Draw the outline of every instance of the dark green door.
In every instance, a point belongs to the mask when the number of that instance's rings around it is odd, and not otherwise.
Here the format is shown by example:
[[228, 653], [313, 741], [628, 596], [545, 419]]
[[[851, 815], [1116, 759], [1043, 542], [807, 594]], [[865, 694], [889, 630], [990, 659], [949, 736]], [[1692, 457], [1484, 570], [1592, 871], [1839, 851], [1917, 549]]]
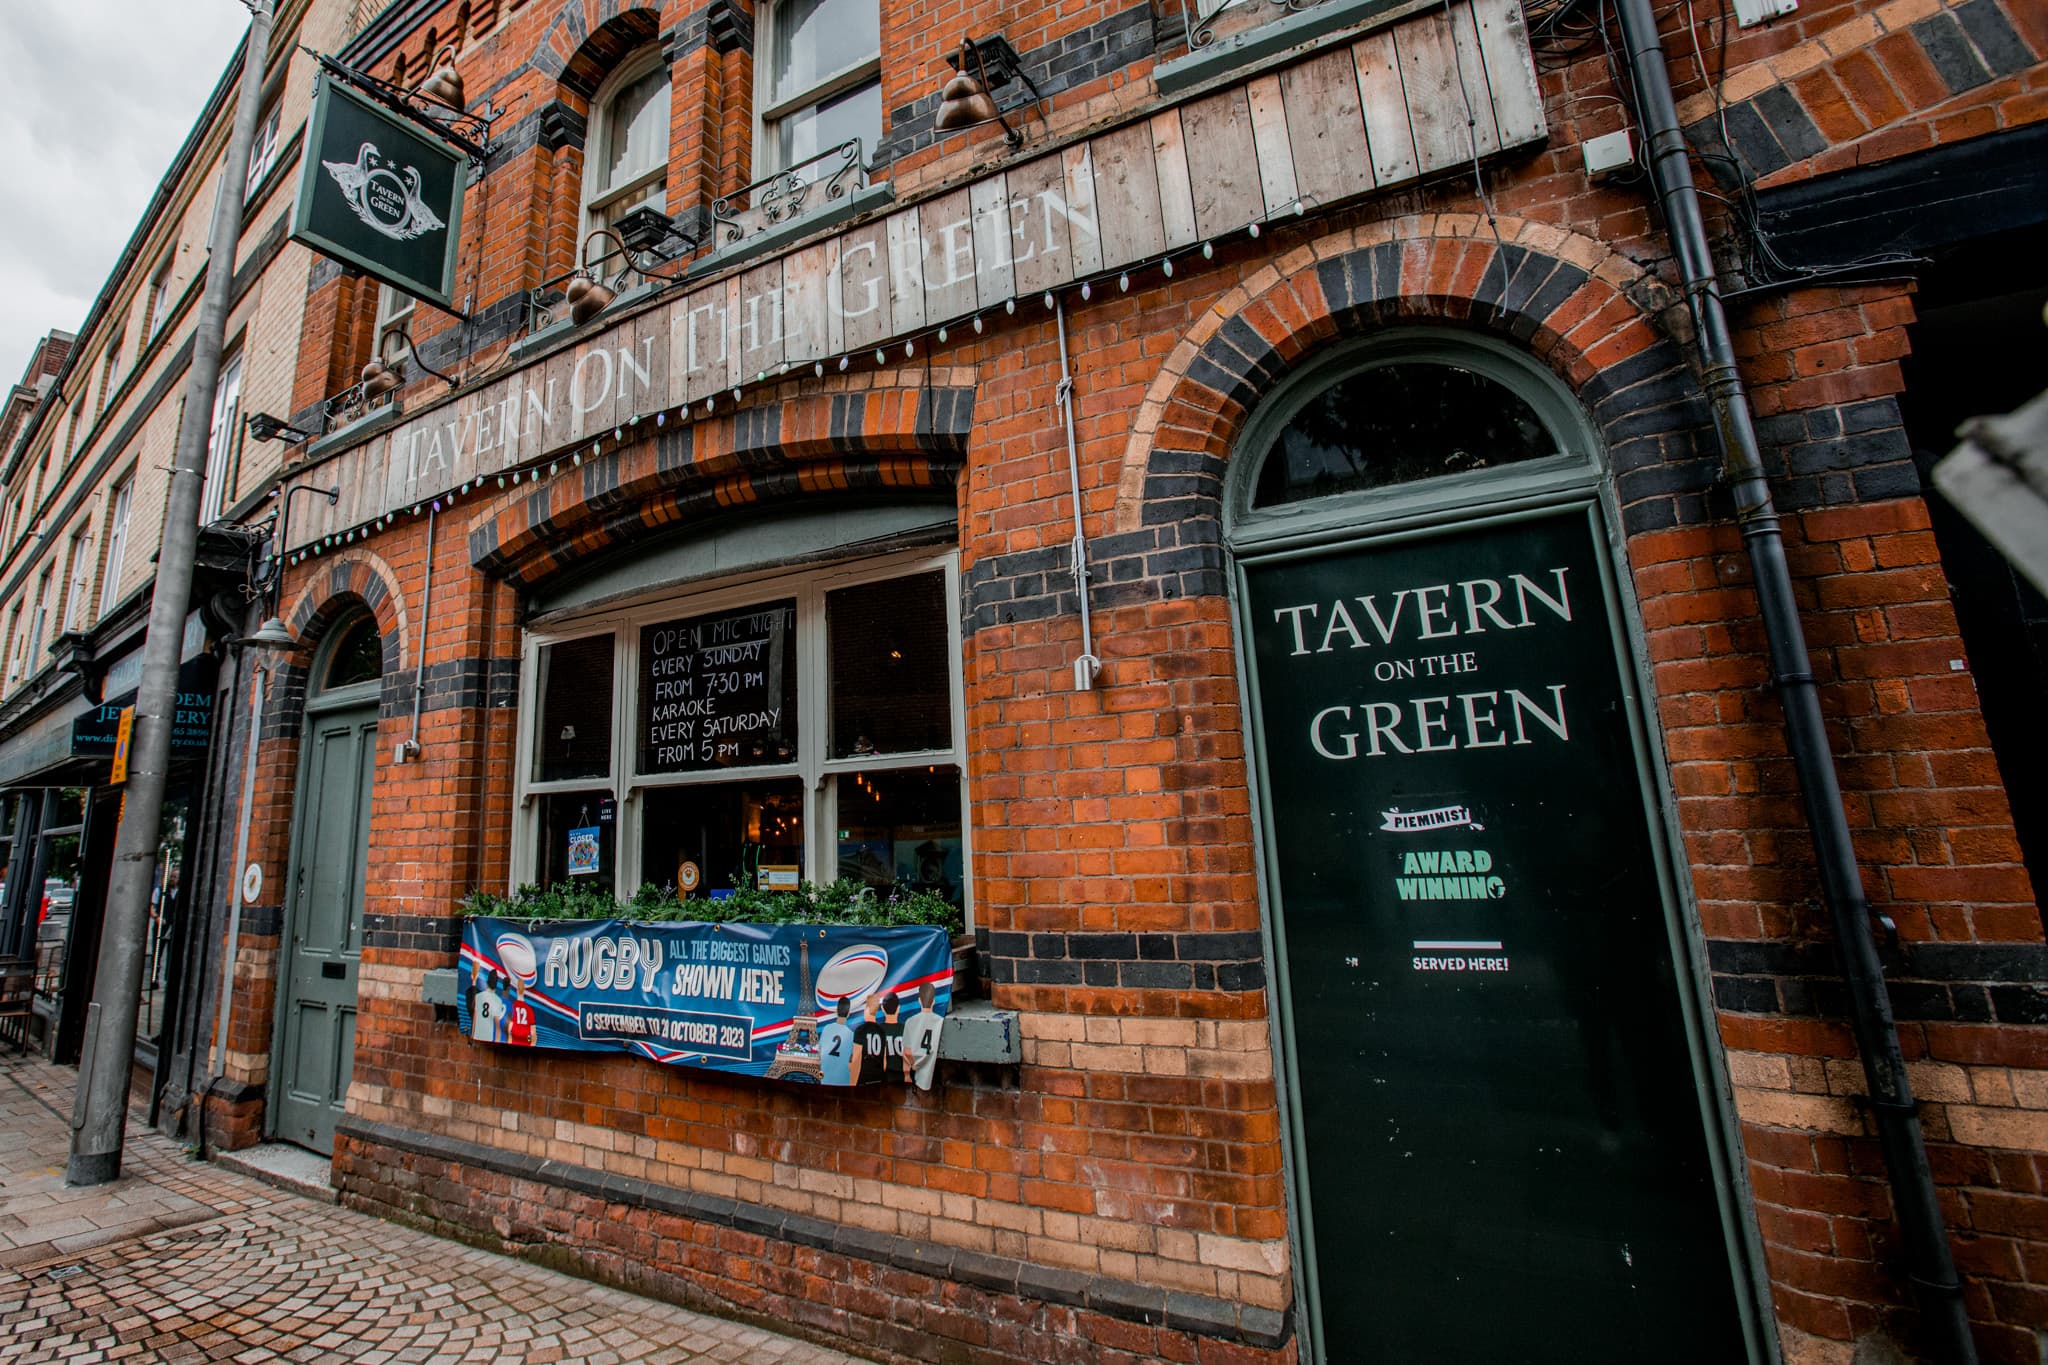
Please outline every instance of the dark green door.
[[1306, 1225], [1323, 1357], [1332, 1362], [1742, 1362], [1748, 1354], [1673, 948], [1672, 914], [1646, 801], [1623, 648], [1606, 579], [1596, 512], [1587, 507], [1256, 562], [1243, 569], [1272, 867]]
[[301, 787], [297, 804], [293, 864], [288, 873], [280, 1043], [273, 1089], [272, 1129], [277, 1136], [322, 1152], [332, 1151], [335, 1123], [343, 1112], [352, 1066], [372, 774], [377, 744], [377, 712], [373, 705], [308, 715], [304, 731]]

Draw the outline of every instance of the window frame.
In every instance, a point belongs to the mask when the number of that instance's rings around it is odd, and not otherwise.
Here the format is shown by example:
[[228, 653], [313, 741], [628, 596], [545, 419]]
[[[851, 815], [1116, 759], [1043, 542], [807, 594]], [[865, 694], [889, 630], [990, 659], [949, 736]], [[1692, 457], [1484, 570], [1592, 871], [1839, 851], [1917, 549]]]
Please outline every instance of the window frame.
[[[774, 131], [781, 122], [810, 106], [822, 103], [874, 80], [879, 86], [881, 70], [881, 42], [880, 3], [876, 0], [878, 40], [875, 54], [849, 64], [784, 97], [770, 102], [772, 78], [763, 54], [772, 54], [783, 0], [770, 0], [760, 8], [760, 30], [756, 44], [755, 91], [753, 114], [754, 144], [753, 172], [755, 180], [790, 169], [780, 164]], [[860, 159], [863, 174], [873, 164], [889, 112], [883, 100], [881, 111], [884, 126], [877, 127], [876, 146], [863, 146]]]
[[[667, 212], [667, 179], [673, 156], [674, 79], [660, 43], [640, 47], [618, 63], [592, 99], [584, 144], [584, 161], [579, 189], [579, 264], [587, 235], [608, 224], [614, 206], [658, 182], [662, 186], [661, 211]], [[619, 184], [597, 187], [597, 176], [607, 170], [604, 149], [613, 121], [613, 106], [623, 92], [658, 69], [664, 77], [666, 116], [662, 159], [658, 165], [635, 174]]]
[[272, 101], [266, 114], [260, 116], [245, 177], [244, 204], [254, 197], [278, 162], [283, 142], [281, 135], [282, 99]]
[[118, 589], [122, 559], [127, 549], [127, 535], [132, 517], [136, 473], [132, 468], [113, 485], [110, 492], [106, 534], [102, 537], [105, 550], [101, 571], [102, 577], [97, 614], [104, 615], [116, 601], [112, 596]]
[[227, 493], [231, 472], [230, 467], [239, 446], [239, 417], [245, 372], [244, 353], [239, 347], [221, 363], [209, 425], [200, 524], [210, 524], [224, 516], [228, 506]]
[[84, 626], [84, 598], [89, 590], [90, 522], [82, 520], [69, 537], [66, 590], [59, 633], [69, 633]]
[[[775, 570], [717, 583], [681, 585], [523, 632], [515, 766], [514, 822], [508, 891], [539, 876], [541, 798], [560, 793], [604, 792], [615, 801], [613, 894], [629, 898], [642, 879], [644, 793], [680, 787], [797, 780], [804, 788], [804, 880], [828, 881], [838, 874], [838, 784], [827, 779], [853, 773], [951, 766], [959, 777], [963, 912], [970, 928], [974, 922], [971, 823], [958, 551], [949, 547], [850, 560], [797, 571]], [[797, 758], [791, 762], [714, 768], [680, 773], [638, 773], [640, 630], [644, 626], [785, 599], [796, 600]], [[834, 758], [828, 752], [830, 658], [826, 626], [826, 597], [836, 590], [935, 571], [943, 573], [948, 659], [949, 748]], [[543, 648], [607, 633], [614, 639], [613, 719], [608, 776], [540, 781], [534, 778], [539, 717], [539, 653]]]
[[168, 321], [171, 303], [171, 279], [175, 264], [176, 250], [174, 246], [167, 251], [150, 277], [145, 338], [152, 339], [159, 335]]
[[385, 348], [386, 338], [398, 330], [404, 330], [410, 337], [410, 325], [417, 308], [417, 299], [387, 283], [380, 282], [373, 331], [372, 358], [388, 364]]

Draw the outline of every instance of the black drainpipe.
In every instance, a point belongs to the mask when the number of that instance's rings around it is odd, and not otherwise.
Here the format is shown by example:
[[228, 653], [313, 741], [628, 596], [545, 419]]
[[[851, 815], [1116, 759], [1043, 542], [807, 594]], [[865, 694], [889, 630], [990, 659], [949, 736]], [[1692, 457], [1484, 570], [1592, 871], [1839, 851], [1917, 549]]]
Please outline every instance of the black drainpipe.
[[1852, 1004], [1852, 1020], [1910, 1267], [1910, 1275], [1936, 1358], [1946, 1365], [1976, 1365], [1977, 1356], [1870, 923], [1870, 912], [1850, 837], [1775, 510], [1717, 285], [1715, 268], [1650, 0], [1616, 0], [1650, 166], [1691, 309], [1705, 388], [1713, 408], [1724, 481], [1732, 494], [1768, 638], [1773, 681], [1784, 708], [1786, 730]]

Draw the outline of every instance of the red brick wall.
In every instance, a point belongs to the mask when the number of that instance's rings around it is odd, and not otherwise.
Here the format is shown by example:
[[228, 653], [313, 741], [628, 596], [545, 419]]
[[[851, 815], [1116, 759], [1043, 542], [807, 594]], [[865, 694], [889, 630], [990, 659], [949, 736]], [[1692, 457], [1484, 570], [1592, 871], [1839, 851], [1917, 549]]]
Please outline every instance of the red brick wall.
[[[645, 1209], [629, 1214], [453, 1156], [428, 1157], [373, 1139], [378, 1129], [416, 1133], [1028, 1265], [1277, 1310], [1293, 1296], [1243, 734], [1217, 524], [1220, 477], [1260, 392], [1331, 339], [1397, 323], [1466, 327], [1523, 344], [1580, 398], [1611, 462], [1691, 899], [1700, 919], [1754, 1216], [1789, 1357], [1841, 1365], [1865, 1335], [1912, 1339], [1907, 1293], [1836, 974], [1739, 544], [1722, 495], [1664, 246], [1639, 186], [1587, 184], [1574, 142], [1613, 123], [1613, 84], [1597, 47], [1543, 77], [1554, 142], [1489, 169], [1490, 204], [1462, 176], [1220, 246], [1215, 259], [1071, 306], [1080, 458], [1106, 686], [1072, 690], [1079, 629], [1057, 565], [1070, 529], [1051, 322], [1035, 307], [892, 368], [766, 385], [752, 394], [808, 496], [830, 496], [851, 460], [873, 461], [901, 486], [957, 490], [965, 593], [974, 895], [999, 1004], [1022, 1011], [1026, 1063], [1011, 1074], [958, 1069], [931, 1095], [830, 1100], [612, 1060], [509, 1056], [470, 1046], [419, 1001], [418, 971], [452, 962], [449, 915], [470, 886], [503, 884], [509, 870], [518, 586], [668, 527], [715, 530], [717, 509], [773, 494], [737, 461], [731, 413], [696, 419], [688, 464], [666, 467], [645, 427], [614, 453], [606, 506], [583, 505], [577, 480], [463, 498], [436, 528], [433, 610], [423, 608], [426, 520], [416, 517], [293, 569], [286, 598], [310, 650], [340, 605], [373, 599], [389, 649], [352, 1121], [336, 1170], [353, 1200], [677, 1294], [702, 1296], [912, 1357], [1032, 1358], [1051, 1333], [1096, 1332], [1100, 1358], [1225, 1359], [1241, 1345], [1114, 1314], [1085, 1319], [1022, 1284], [992, 1296], [880, 1269], [882, 1251], [833, 1252]], [[1896, 410], [1911, 298], [1898, 284], [1782, 290], [1738, 311], [1738, 343], [1773, 471], [1867, 887], [1898, 933], [1886, 950], [1902, 1031], [1987, 1359], [2026, 1360], [2048, 1317], [2028, 1277], [2048, 1238], [2036, 1155], [2048, 1151], [2048, 1066], [2030, 1004], [2041, 934]], [[1841, 2], [1727, 40], [1728, 102], [1763, 100], [1782, 75], [1851, 160], [1879, 149], [1805, 93], [1915, 43], [1997, 42], [1983, 11]], [[537, 143], [495, 164], [463, 270], [488, 308], [572, 260], [580, 152]], [[472, 5], [459, 37], [471, 96], [497, 85], [514, 123], [553, 102], [584, 113], [575, 60], [617, 6]], [[701, 45], [677, 62], [670, 207], [744, 183], [751, 57]], [[1002, 30], [1023, 51], [1102, 16], [949, 6], [942, 15], [888, 5], [884, 105], [912, 122], [942, 77], [935, 32]], [[253, 857], [285, 859], [298, 703], [288, 700], [265, 740]], [[301, 403], [360, 363], [361, 307], [334, 281], [300, 362]], [[244, 1080], [263, 1080], [276, 937], [248, 936], [233, 1048]], [[1047, 117], [1054, 133], [1150, 99], [1149, 57], [1065, 88]], [[1869, 128], [1938, 127], [1954, 101], [2037, 118], [2006, 86], [2038, 79], [2039, 63], [1959, 92], [1930, 91]], [[909, 145], [891, 168], [900, 197], [968, 169], [987, 139]], [[432, 675], [418, 761], [395, 764], [422, 642]], [[971, 425], [935, 439], [914, 418], [940, 389], [971, 394]], [[822, 438], [833, 395], [862, 394], [853, 450]], [[421, 73], [445, 26], [405, 40], [405, 71]], [[1682, 87], [1696, 145], [1714, 102]], [[698, 6], [661, 11], [662, 34], [687, 26]], [[1683, 78], [1692, 45], [1675, 31], [1667, 49]], [[1997, 10], [2041, 52], [2033, 18]]]

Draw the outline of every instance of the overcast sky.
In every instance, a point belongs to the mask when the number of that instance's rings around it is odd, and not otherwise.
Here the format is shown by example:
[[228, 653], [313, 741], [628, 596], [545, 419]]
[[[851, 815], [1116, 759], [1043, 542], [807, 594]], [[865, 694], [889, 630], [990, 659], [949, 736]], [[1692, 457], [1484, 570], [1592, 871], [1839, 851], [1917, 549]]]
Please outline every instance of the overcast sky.
[[235, 0], [0, 0], [0, 203], [0, 386], [18, 381], [37, 339], [51, 329], [77, 332], [145, 206], [248, 27], [248, 12]]

